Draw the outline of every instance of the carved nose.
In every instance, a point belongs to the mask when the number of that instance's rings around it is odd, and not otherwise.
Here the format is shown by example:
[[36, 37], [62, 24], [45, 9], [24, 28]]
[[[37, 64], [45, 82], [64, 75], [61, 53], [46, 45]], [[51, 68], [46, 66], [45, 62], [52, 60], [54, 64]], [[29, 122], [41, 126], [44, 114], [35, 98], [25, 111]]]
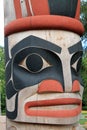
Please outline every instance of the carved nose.
[[[63, 92], [63, 88], [60, 82], [59, 82], [55, 80], [45, 80], [43, 81], [39, 84], [37, 93], [45, 93], [56, 92], [54, 93], [59, 92], [61, 92], [59, 93]], [[74, 80], [73, 83], [72, 87], [72, 91], [70, 92], [79, 92], [80, 90], [80, 84], [78, 80]]]
[[59, 82], [55, 80], [45, 80], [41, 82], [38, 87], [38, 91], [36, 92], [41, 93], [54, 92], [63, 92], [63, 88], [60, 82]]
[[79, 92], [80, 90], [80, 84], [78, 80], [74, 80], [73, 83], [72, 88], [72, 92]]

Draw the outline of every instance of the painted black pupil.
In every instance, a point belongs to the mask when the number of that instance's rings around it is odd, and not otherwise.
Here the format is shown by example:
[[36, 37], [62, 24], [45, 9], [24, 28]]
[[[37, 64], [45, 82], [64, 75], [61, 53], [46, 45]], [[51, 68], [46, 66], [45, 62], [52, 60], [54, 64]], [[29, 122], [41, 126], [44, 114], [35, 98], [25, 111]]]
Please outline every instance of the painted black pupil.
[[26, 60], [26, 64], [28, 69], [33, 72], [37, 72], [38, 71], [42, 68], [43, 64], [43, 60], [42, 59], [39, 55], [35, 54], [31, 54], [33, 55], [29, 55]]

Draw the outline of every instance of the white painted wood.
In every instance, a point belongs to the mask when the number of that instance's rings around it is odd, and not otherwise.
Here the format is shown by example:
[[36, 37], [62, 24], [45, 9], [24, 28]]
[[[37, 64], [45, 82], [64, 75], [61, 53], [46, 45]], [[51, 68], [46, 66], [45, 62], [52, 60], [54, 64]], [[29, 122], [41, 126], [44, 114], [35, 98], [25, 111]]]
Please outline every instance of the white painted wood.
[[40, 125], [32, 124], [19, 124], [14, 122], [10, 122], [10, 120], [7, 121], [7, 123], [8, 125], [9, 123], [9, 127], [7, 124], [7, 128], [6, 127], [6, 117], [4, 116], [0, 116], [0, 130], [45, 130], [43, 129], [48, 130], [87, 130], [84, 128], [82, 128], [82, 126], [78, 124], [76, 124], [76, 125], [72, 127], [73, 126], [64, 126], [66, 127], [61, 126], [57, 126], [51, 125], [52, 126], [46, 125], [42, 125], [38, 124]]
[[6, 116], [0, 116], [0, 130], [6, 130]]
[[28, 15], [26, 5], [25, 0], [20, 0], [21, 9], [22, 13], [22, 17], [27, 17]]
[[13, 1], [15, 0], [11, 0], [7, 1], [9, 0], [4, 0], [4, 20], [5, 20], [4, 24], [6, 25], [10, 22], [16, 19], [15, 10], [14, 6], [14, 2]]
[[[36, 36], [43, 39], [51, 42], [61, 47], [62, 49], [61, 55], [56, 53], [56, 55], [57, 55], [62, 59], [63, 71], [65, 86], [66, 87], [64, 93], [50, 93], [38, 94], [37, 92], [39, 83], [33, 86], [28, 88], [28, 87], [24, 89], [19, 92], [18, 101], [18, 114], [16, 119], [12, 121], [7, 119], [7, 130], [47, 130], [77, 130], [78, 127], [75, 124], [79, 121], [80, 117], [80, 115], [78, 115], [74, 117], [63, 118], [53, 117], [43, 117], [27, 116], [24, 110], [24, 107], [26, 103], [30, 101], [43, 100], [48, 100], [66, 98], [73, 98], [82, 99], [82, 95], [83, 91], [81, 88], [81, 91], [77, 93], [71, 93], [72, 87], [71, 77], [70, 66], [70, 60], [72, 55], [70, 55], [68, 51], [67, 51], [70, 46], [74, 45], [78, 42], [80, 41], [80, 36], [75, 33], [67, 31], [57, 30], [38, 30], [34, 31], [27, 31], [14, 34], [13, 34], [8, 37], [9, 47], [9, 54], [11, 58], [11, 50], [18, 42], [31, 35]], [[44, 106], [40, 109], [48, 110], [58, 110], [62, 109], [65, 110], [70, 109], [70, 110], [75, 108], [78, 107], [74, 104], [68, 105], [67, 103], [67, 106], [64, 105], [60, 106], [56, 105], [54, 108], [54, 106], [46, 107]], [[7, 108], [12, 111], [14, 107], [14, 97], [10, 98], [12, 99], [7, 100]], [[39, 106], [38, 108], [34, 107], [30, 109], [39, 109], [41, 108]], [[22, 64], [20, 65], [25, 65], [24, 61], [20, 63]], [[11, 108], [12, 101], [13, 103], [12, 107]], [[78, 130], [82, 130], [82, 127], [81, 129]], [[45, 125], [40, 125], [43, 124]], [[25, 125], [24, 123], [25, 121]], [[31, 124], [32, 123], [34, 124]]]
[[14, 122], [10, 122], [10, 120], [7, 120], [7, 124], [10, 124], [8, 125], [10, 126], [7, 125], [7, 129], [5, 130], [87, 130], [85, 128], [81, 128], [83, 127], [78, 124], [73, 125], [69, 126], [68, 125], [62, 126], [53, 125], [49, 125], [37, 124], [39, 125], [35, 124], [23, 124], [22, 122], [22, 124]]

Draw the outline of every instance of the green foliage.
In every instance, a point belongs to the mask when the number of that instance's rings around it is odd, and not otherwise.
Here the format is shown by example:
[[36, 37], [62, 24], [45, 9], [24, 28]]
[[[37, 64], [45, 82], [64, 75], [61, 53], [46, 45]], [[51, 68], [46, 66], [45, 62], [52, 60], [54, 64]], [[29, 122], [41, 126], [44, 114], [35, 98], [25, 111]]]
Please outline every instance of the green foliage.
[[4, 54], [4, 50], [1, 46], [0, 49], [0, 89], [1, 103], [2, 113], [5, 112], [5, 67]]
[[84, 25], [84, 26], [87, 32], [87, 1], [82, 0], [81, 3], [81, 20]]
[[83, 57], [82, 61], [81, 74], [84, 86], [83, 100], [83, 109], [86, 109], [87, 111], [87, 56]]
[[87, 39], [87, 0], [83, 1], [85, 0], [82, 0], [81, 3], [81, 20], [84, 26], [85, 30], [84, 38], [85, 36]]
[[[84, 55], [82, 61], [82, 63], [81, 74], [84, 86], [83, 100], [83, 109], [87, 110], [87, 47], [84, 51]], [[85, 45], [87, 42], [87, 0], [83, 1], [85, 0], [81, 0], [81, 20], [84, 26], [85, 30], [85, 32], [82, 38], [82, 39], [84, 42]]]

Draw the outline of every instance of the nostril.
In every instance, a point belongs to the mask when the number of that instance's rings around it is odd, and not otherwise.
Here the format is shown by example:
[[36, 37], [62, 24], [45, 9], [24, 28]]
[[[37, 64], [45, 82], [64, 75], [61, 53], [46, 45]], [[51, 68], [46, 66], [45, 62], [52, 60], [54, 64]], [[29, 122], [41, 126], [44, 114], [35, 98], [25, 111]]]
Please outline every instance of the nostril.
[[59, 82], [55, 80], [46, 80], [42, 81], [39, 85], [38, 89], [38, 93], [42, 93], [53, 92], [63, 92], [63, 88], [60, 82]]
[[78, 80], [74, 80], [73, 83], [72, 88], [72, 92], [79, 92], [80, 90], [80, 84]]

